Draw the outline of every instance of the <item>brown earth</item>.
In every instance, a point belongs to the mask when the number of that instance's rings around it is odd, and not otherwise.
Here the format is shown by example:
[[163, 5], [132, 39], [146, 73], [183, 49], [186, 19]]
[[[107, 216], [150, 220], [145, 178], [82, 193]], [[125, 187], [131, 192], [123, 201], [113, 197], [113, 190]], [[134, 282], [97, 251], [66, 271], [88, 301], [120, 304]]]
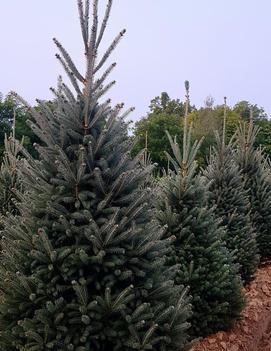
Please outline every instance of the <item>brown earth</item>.
[[235, 323], [232, 329], [226, 332], [219, 332], [204, 339], [194, 346], [193, 351], [271, 351], [271, 263], [269, 262], [262, 266], [258, 269], [252, 282], [245, 287], [245, 293], [247, 302], [243, 314], [243, 318]]

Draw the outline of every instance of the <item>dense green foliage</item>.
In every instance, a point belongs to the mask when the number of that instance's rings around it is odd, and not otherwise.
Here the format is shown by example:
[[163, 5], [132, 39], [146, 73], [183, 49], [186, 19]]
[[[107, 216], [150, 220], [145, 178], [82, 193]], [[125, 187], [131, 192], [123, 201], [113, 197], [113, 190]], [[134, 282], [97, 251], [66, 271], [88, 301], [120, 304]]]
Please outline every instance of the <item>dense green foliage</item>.
[[[146, 148], [153, 162], [157, 163], [160, 174], [163, 169], [167, 169], [170, 165], [165, 152], [170, 152], [171, 148], [170, 144], [166, 135], [166, 131], [180, 139], [182, 138], [183, 128], [183, 119], [185, 111], [184, 104], [178, 99], [171, 99], [166, 92], [162, 92], [160, 96], [158, 96], [151, 100], [150, 111], [146, 116], [135, 123], [134, 134], [137, 141], [133, 151], [135, 154], [144, 148]], [[189, 113], [196, 109], [194, 106], [189, 107]]]
[[134, 130], [134, 135], [137, 141], [133, 151], [135, 155], [144, 148], [147, 149], [153, 162], [158, 164], [160, 171], [168, 168], [168, 160], [164, 151], [170, 152], [170, 145], [165, 132], [167, 131], [181, 139], [183, 127], [184, 105], [178, 100], [170, 99], [167, 93], [162, 93], [160, 97], [155, 98], [151, 101], [150, 112], [147, 116], [136, 122]]
[[233, 110], [235, 112], [240, 116], [243, 121], [249, 122], [252, 111], [253, 118], [253, 121], [256, 122], [267, 119], [267, 115], [264, 109], [256, 104], [252, 104], [247, 101], [242, 100], [244, 101], [240, 101], [234, 105]]
[[212, 149], [207, 168], [202, 172], [210, 186], [210, 204], [215, 208], [215, 212], [218, 218], [222, 220], [221, 223], [225, 229], [224, 239], [227, 247], [235, 258], [235, 262], [239, 265], [239, 270], [243, 280], [246, 282], [250, 280], [257, 267], [258, 261], [256, 237], [250, 218], [250, 207], [249, 198], [247, 192], [244, 188], [243, 178], [240, 169], [236, 163], [233, 156], [233, 146], [230, 142], [225, 144], [225, 138], [216, 132], [216, 144]]
[[[205, 107], [200, 109], [193, 112], [189, 115], [189, 119], [193, 124], [193, 136], [196, 140], [204, 137], [197, 159], [201, 165], [205, 164], [209, 155], [209, 151], [211, 147], [215, 144], [215, 131], [222, 132], [224, 109], [221, 105], [213, 107]], [[233, 110], [228, 110], [227, 127], [227, 136], [228, 141], [234, 133], [241, 120], [240, 116]]]
[[139, 139], [133, 151], [136, 154], [142, 150], [143, 148], [147, 149], [153, 162], [157, 163], [161, 169], [168, 169], [168, 160], [165, 151], [170, 153], [170, 145], [167, 137], [165, 131], [169, 131], [172, 135], [176, 135], [180, 139], [182, 135], [182, 125], [183, 121], [181, 117], [177, 114], [171, 115], [164, 113], [152, 113], [147, 119], [143, 119], [136, 123], [136, 127], [135, 136]]
[[[187, 340], [188, 318], [190, 314], [190, 306], [184, 287], [174, 284], [174, 278], [177, 267], [166, 267], [164, 263], [171, 239], [162, 239], [163, 230], [154, 219], [150, 199], [153, 193], [143, 185], [153, 166], [143, 168], [137, 158], [131, 159], [131, 145], [121, 111], [121, 104], [113, 108], [108, 103], [100, 104], [99, 99], [112, 84], [105, 86], [104, 82], [114, 65], [100, 79], [96, 78], [98, 72], [125, 32], [119, 34], [100, 62], [96, 62], [97, 52], [109, 15], [112, 2], [108, 1], [107, 11], [101, 28], [97, 32], [97, 1], [93, 2], [93, 25], [89, 29], [88, 20], [89, 6], [78, 1], [84, 43], [87, 55], [86, 76], [81, 75], [60, 43], [54, 39], [60, 53], [58, 59], [63, 63], [77, 96], [62, 81], [55, 92], [56, 98], [54, 106], [41, 101], [37, 110], [29, 107], [33, 120], [32, 129], [42, 142], [37, 148], [39, 159], [28, 158], [20, 163], [20, 178], [28, 191], [24, 193], [19, 207], [21, 216], [9, 215], [5, 220], [0, 271], [1, 302], [0, 307], [0, 350], [39, 351], [43, 350], [74, 351], [110, 351], [147, 350], [168, 351], [182, 349]], [[78, 87], [82, 82], [83, 90]]]
[[[150, 107], [150, 111], [146, 116], [135, 123], [134, 134], [137, 141], [134, 150], [135, 154], [146, 147], [153, 161], [158, 164], [159, 169], [167, 169], [169, 165], [165, 152], [170, 152], [170, 146], [165, 133], [167, 129], [172, 136], [177, 136], [181, 141], [183, 129], [184, 104], [178, 100], [171, 99], [165, 91], [160, 97], [155, 97], [151, 102]], [[205, 136], [197, 156], [197, 159], [200, 165], [205, 165], [208, 157], [210, 149], [215, 143], [215, 138], [214, 133], [216, 130], [221, 131], [224, 111], [222, 105], [213, 106], [213, 102], [210, 98], [206, 100], [206, 106], [197, 109], [193, 106], [189, 111], [188, 122], [193, 125], [193, 129], [192, 136], [194, 140], [198, 140]], [[254, 119], [256, 124], [261, 127], [259, 132], [255, 141], [256, 145], [264, 147], [264, 151], [267, 155], [271, 155], [271, 122], [267, 119], [265, 111], [261, 108], [246, 101], [241, 101], [232, 108], [228, 108], [227, 127], [227, 141], [232, 137], [241, 122], [247, 122], [249, 119], [250, 110], [253, 109]]]
[[260, 149], [255, 147], [255, 142], [259, 128], [250, 123], [248, 125], [244, 124], [239, 127], [237, 135], [238, 144], [235, 156], [236, 161], [242, 171], [245, 187], [249, 195], [251, 207], [251, 219], [256, 231], [258, 245], [260, 254], [264, 258], [271, 257], [271, 187], [270, 170], [267, 159]]

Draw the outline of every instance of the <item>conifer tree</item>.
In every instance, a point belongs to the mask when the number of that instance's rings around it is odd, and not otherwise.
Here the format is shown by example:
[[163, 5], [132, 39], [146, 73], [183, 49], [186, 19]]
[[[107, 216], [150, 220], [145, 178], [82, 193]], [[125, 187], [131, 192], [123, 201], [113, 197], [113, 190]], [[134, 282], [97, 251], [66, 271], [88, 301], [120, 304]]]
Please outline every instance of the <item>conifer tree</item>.
[[245, 123], [238, 128], [237, 135], [237, 140], [238, 142], [235, 157], [237, 163], [242, 171], [245, 187], [248, 192], [251, 206], [251, 218], [256, 234], [259, 252], [263, 259], [271, 257], [271, 186], [270, 173], [268, 165], [268, 159], [263, 155], [263, 150], [255, 147], [255, 141], [259, 130], [258, 126], [253, 125], [253, 121], [252, 110], [249, 124]]
[[226, 245], [229, 250], [235, 257], [235, 261], [239, 266], [239, 270], [242, 278], [246, 283], [255, 271], [257, 267], [258, 260], [256, 239], [250, 218], [250, 205], [247, 192], [244, 188], [243, 178], [240, 170], [233, 157], [233, 139], [226, 143], [226, 120], [227, 106], [225, 97], [223, 126], [222, 131], [222, 136], [217, 130], [215, 134], [216, 140], [216, 145], [212, 148], [207, 167], [203, 172], [203, 174], [209, 184], [211, 206], [214, 206], [217, 217], [222, 219], [222, 224], [225, 228], [225, 239]]
[[112, 108], [109, 101], [100, 103], [99, 99], [114, 83], [105, 84], [105, 80], [116, 64], [112, 64], [98, 79], [97, 75], [125, 32], [120, 32], [103, 56], [98, 56], [98, 51], [108, 20], [113, 0], [108, 0], [104, 19], [99, 27], [97, 11], [98, 0], [93, 0], [93, 20], [91, 29], [89, 23], [90, 1], [77, 0], [87, 63], [86, 75], [82, 75], [58, 40], [54, 40], [61, 54], [56, 56], [62, 64], [72, 83], [75, 93], [60, 80], [58, 89], [52, 91], [57, 95], [53, 106], [40, 100], [38, 109], [29, 108], [33, 117], [32, 128], [43, 144], [36, 146], [39, 156], [39, 160], [25, 159], [20, 165], [21, 180], [28, 190], [24, 193], [20, 206], [20, 217], [10, 215], [6, 220], [2, 240], [3, 247], [0, 270], [1, 303], [0, 308], [0, 350], [38, 351], [45, 350], [70, 351], [105, 351], [154, 350], [161, 351], [182, 350], [186, 342], [190, 307], [185, 288], [173, 284], [176, 267], [165, 267], [165, 257], [172, 238], [161, 240], [164, 229], [158, 226], [154, 218], [150, 199], [152, 195], [151, 190], [140, 186], [150, 173], [152, 165], [142, 168], [138, 158], [132, 159], [130, 155], [132, 146], [127, 135], [127, 126], [124, 120], [126, 113], [120, 115], [121, 105]]
[[[183, 153], [181, 153], [178, 143], [169, 136], [174, 158], [168, 155], [174, 167], [162, 183], [158, 206], [157, 217], [162, 225], [167, 225], [167, 236], [175, 235], [177, 240], [173, 242], [171, 252], [168, 256], [168, 264], [179, 264], [180, 268], [176, 277], [176, 282], [189, 286], [192, 297], [193, 312], [191, 333], [196, 336], [203, 336], [230, 326], [234, 318], [238, 317], [243, 306], [243, 298], [241, 292], [241, 283], [231, 256], [224, 245], [222, 238], [224, 234], [223, 230], [215, 216], [214, 209], [207, 206], [208, 190], [205, 179], [196, 173], [197, 166], [195, 157], [200, 145], [197, 141], [191, 146], [191, 125], [188, 132], [186, 112], [183, 142]], [[189, 85], [186, 81], [186, 104], [189, 104]]]

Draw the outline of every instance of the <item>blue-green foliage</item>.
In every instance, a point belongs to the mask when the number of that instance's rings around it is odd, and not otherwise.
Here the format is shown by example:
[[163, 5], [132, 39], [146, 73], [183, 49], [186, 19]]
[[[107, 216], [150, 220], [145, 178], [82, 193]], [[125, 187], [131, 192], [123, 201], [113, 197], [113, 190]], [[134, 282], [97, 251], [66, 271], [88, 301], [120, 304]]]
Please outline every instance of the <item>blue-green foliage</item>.
[[103, 83], [116, 64], [111, 65], [100, 78], [94, 78], [125, 32], [119, 34], [104, 55], [97, 61], [97, 54], [110, 12], [112, 1], [108, 1], [105, 17], [98, 31], [97, 16], [98, 0], [93, 0], [93, 25], [89, 28], [89, 1], [85, 0], [85, 5], [79, 0], [78, 5], [87, 60], [86, 75], [81, 75], [60, 43], [54, 39], [60, 53], [58, 57], [70, 79], [75, 93], [60, 80], [53, 105], [40, 101], [38, 109], [30, 109], [34, 121], [30, 126], [42, 142], [36, 146], [39, 156], [38, 161], [30, 157], [19, 164], [21, 179], [27, 191], [21, 197], [20, 216], [8, 216], [5, 221], [5, 229], [2, 239], [2, 264], [0, 268], [1, 303], [0, 308], [0, 350], [39, 351], [43, 350], [76, 351], [150, 350], [169, 351], [182, 349], [187, 341], [188, 318], [192, 311], [184, 288], [174, 283], [177, 266], [165, 267], [165, 259], [171, 239], [162, 239], [164, 229], [159, 227], [154, 217], [150, 199], [153, 192], [143, 186], [152, 169], [151, 165], [145, 168], [140, 165], [139, 158], [132, 159], [130, 155], [132, 146], [127, 135], [127, 126], [121, 113], [122, 104], [112, 108], [109, 101], [100, 104], [99, 99], [114, 83]]

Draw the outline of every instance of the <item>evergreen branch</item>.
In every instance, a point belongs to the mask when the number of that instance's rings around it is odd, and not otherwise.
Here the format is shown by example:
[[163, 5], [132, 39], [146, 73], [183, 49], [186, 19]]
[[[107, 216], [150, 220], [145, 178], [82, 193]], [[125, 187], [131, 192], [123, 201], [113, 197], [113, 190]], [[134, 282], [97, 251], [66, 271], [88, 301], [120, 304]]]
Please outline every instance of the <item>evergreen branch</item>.
[[128, 229], [117, 236], [115, 237], [112, 243], [113, 244], [115, 245], [128, 239], [134, 237], [136, 237], [136, 235], [135, 231], [131, 228]]
[[183, 308], [185, 307], [186, 303], [187, 296], [189, 292], [189, 287], [186, 287], [182, 289], [178, 302], [177, 306], [176, 307], [172, 316], [171, 322], [170, 324], [171, 328], [173, 326], [176, 319], [177, 319], [178, 315]]
[[59, 60], [68, 76], [69, 77], [72, 84], [74, 88], [79, 96], [83, 94], [82, 93], [76, 80], [73, 73], [70, 70], [65, 62], [59, 54], [56, 54], [56, 58]]
[[58, 170], [63, 176], [65, 180], [72, 183], [76, 183], [76, 177], [71, 167], [71, 163], [64, 151], [59, 147], [57, 146], [56, 148], [58, 152], [58, 157], [56, 161], [55, 162], [56, 167], [57, 165]]
[[180, 169], [182, 166], [182, 164], [183, 160], [181, 154], [180, 149], [176, 140], [176, 138], [173, 139], [169, 133], [170, 132], [166, 131], [166, 134], [168, 137], [171, 147], [172, 150], [176, 160], [179, 165]]
[[[79, 16], [80, 20], [81, 30], [82, 35], [85, 48], [85, 52], [87, 56], [88, 50], [88, 17], [86, 18], [84, 14], [83, 8], [83, 4], [82, 0], [77, 0]], [[87, 7], [86, 5], [85, 11], [87, 12]], [[88, 5], [89, 7], [89, 4]]]
[[227, 97], [224, 97], [224, 110], [223, 121], [222, 138], [222, 147], [224, 150], [225, 144], [226, 128], [227, 111]]
[[91, 36], [89, 44], [90, 53], [94, 54], [96, 58], [97, 49], [96, 51], [97, 28], [98, 26], [98, 16], [97, 12], [98, 0], [93, 0], [93, 20], [91, 32]]
[[48, 145], [56, 144], [53, 136], [51, 132], [47, 130], [47, 128], [43, 128], [42, 126], [38, 126], [38, 125], [34, 123], [29, 120], [27, 120], [27, 123], [35, 134], [43, 141]]
[[49, 258], [50, 257], [51, 257], [53, 250], [52, 244], [51, 243], [44, 229], [40, 228], [38, 231], [38, 234], [41, 240], [42, 245], [46, 252]]
[[67, 66], [74, 75], [80, 82], [84, 83], [86, 81], [77, 69], [75, 65], [67, 51], [63, 48], [62, 44], [55, 38], [53, 38], [54, 43], [55, 43], [62, 55], [65, 61]]
[[72, 92], [69, 88], [65, 83], [62, 83], [63, 91], [68, 100], [69, 100], [70, 104], [76, 105], [74, 104], [76, 104], [76, 100]]
[[188, 169], [194, 162], [196, 162], [195, 160], [200, 147], [201, 146], [204, 139], [204, 137], [203, 137], [198, 141], [197, 139], [194, 143], [189, 153], [188, 165]]
[[108, 131], [107, 129], [103, 129], [98, 139], [94, 150], [94, 154], [97, 154], [100, 149], [102, 146], [106, 138]]
[[144, 349], [153, 334], [158, 327], [158, 324], [156, 323], [152, 325], [149, 329], [144, 336], [144, 338], [142, 342], [142, 345], [143, 349]]
[[96, 45], [96, 50], [97, 50], [100, 44], [103, 37], [106, 26], [109, 18], [113, 1], [114, 0], [108, 0], [108, 1], [105, 14], [101, 27], [98, 37]]
[[93, 148], [92, 143], [90, 140], [88, 143], [88, 147], [87, 149], [88, 151], [86, 159], [87, 164], [90, 170], [93, 168], [94, 160], [94, 152]]
[[90, 103], [90, 96], [92, 89], [95, 62], [97, 51], [95, 47], [97, 32], [98, 21], [97, 12], [97, 8], [98, 0], [93, 0], [93, 22], [91, 31], [91, 35], [88, 46], [87, 62], [87, 66], [85, 80], [85, 84], [84, 93], [85, 99], [84, 122], [84, 127], [87, 128]]
[[132, 107], [130, 108], [123, 113], [120, 117], [120, 119], [125, 119], [129, 114], [135, 110], [135, 107]]
[[89, 124], [89, 128], [92, 128], [99, 119], [101, 116], [105, 111], [108, 107], [111, 101], [109, 98], [105, 103], [100, 106], [99, 105], [99, 109], [96, 113], [94, 117]]
[[96, 182], [97, 188], [104, 194], [106, 194], [105, 188], [105, 184], [102, 178], [101, 171], [97, 166], [94, 170], [94, 175]]
[[45, 131], [48, 130], [49, 125], [47, 121], [43, 118], [42, 118], [41, 114], [34, 109], [28, 102], [16, 93], [15, 92], [11, 92], [11, 95], [18, 101], [27, 108], [34, 118], [45, 134]]
[[122, 291], [120, 293], [115, 300], [112, 306], [112, 311], [114, 311], [119, 305], [124, 303], [127, 298], [129, 299], [131, 295], [132, 290], [133, 292], [134, 287], [135, 286], [131, 285]]
[[[65, 125], [66, 129], [70, 126], [70, 128], [79, 131], [81, 131], [81, 126], [80, 119], [78, 119], [78, 115], [77, 111], [74, 110], [74, 105], [69, 103], [66, 98], [66, 96], [61, 92], [63, 91], [57, 91], [53, 88], [50, 88], [50, 89], [56, 97], [58, 102], [57, 107], [54, 112], [56, 116], [53, 121], [54, 126], [57, 125], [61, 125], [61, 122]], [[80, 111], [78, 111], [79, 113], [79, 117], [80, 115]], [[51, 125], [49, 122], [49, 126]], [[66, 117], [68, 116], [69, 118]]]
[[36, 100], [38, 104], [40, 109], [41, 109], [42, 113], [48, 117], [48, 120], [53, 121], [55, 120], [55, 118], [54, 114], [52, 110], [48, 105], [48, 102], [46, 101], [41, 100], [37, 99]]
[[85, 12], [84, 16], [85, 22], [86, 40], [86, 46], [88, 47], [89, 31], [89, 13], [90, 5], [89, 0], [85, 0]]
[[100, 89], [101, 90], [97, 93], [96, 98], [97, 99], [98, 99], [109, 91], [107, 90], [111, 90], [109, 89], [116, 84], [116, 81], [111, 81], [113, 82], [108, 83], [104, 88]]
[[145, 311], [147, 309], [151, 306], [150, 305], [149, 303], [143, 303], [137, 307], [135, 311], [131, 314], [132, 319], [136, 319], [142, 315]]
[[80, 181], [85, 172], [86, 167], [85, 158], [85, 148], [83, 147], [81, 147], [79, 151], [79, 162], [78, 160], [79, 166], [77, 168], [77, 172], [76, 181], [78, 185]]
[[104, 246], [106, 246], [113, 241], [115, 237], [119, 228], [119, 227], [116, 223], [114, 226], [112, 222], [110, 228], [110, 229], [107, 234], [103, 243]]
[[87, 306], [88, 302], [88, 292], [85, 285], [82, 285], [75, 281], [72, 281], [72, 285], [74, 290], [75, 291], [78, 298], [79, 303], [83, 306]]
[[106, 51], [102, 58], [98, 64], [95, 68], [94, 70], [94, 74], [100, 70], [100, 69], [108, 58], [112, 52], [118, 44], [124, 35], [126, 31], [125, 29], [123, 30], [122, 30], [114, 40], [107, 50]]
[[101, 78], [97, 80], [94, 84], [93, 89], [93, 91], [96, 91], [103, 83], [108, 76], [116, 66], [116, 63], [114, 63], [109, 66], [109, 67], [104, 73]]
[[187, 160], [187, 146], [188, 148], [187, 141], [187, 119], [189, 108], [189, 81], [186, 80], [185, 83], [186, 96], [185, 109], [184, 124], [183, 141], [183, 162], [184, 164]]
[[20, 272], [16, 272], [17, 279], [20, 281], [21, 285], [25, 290], [27, 293], [31, 294], [32, 292], [32, 290], [28, 281], [27, 277], [26, 277]]
[[168, 152], [164, 151], [169, 161], [173, 166], [175, 170], [175, 171], [177, 174], [180, 168], [178, 164], [175, 160]]

